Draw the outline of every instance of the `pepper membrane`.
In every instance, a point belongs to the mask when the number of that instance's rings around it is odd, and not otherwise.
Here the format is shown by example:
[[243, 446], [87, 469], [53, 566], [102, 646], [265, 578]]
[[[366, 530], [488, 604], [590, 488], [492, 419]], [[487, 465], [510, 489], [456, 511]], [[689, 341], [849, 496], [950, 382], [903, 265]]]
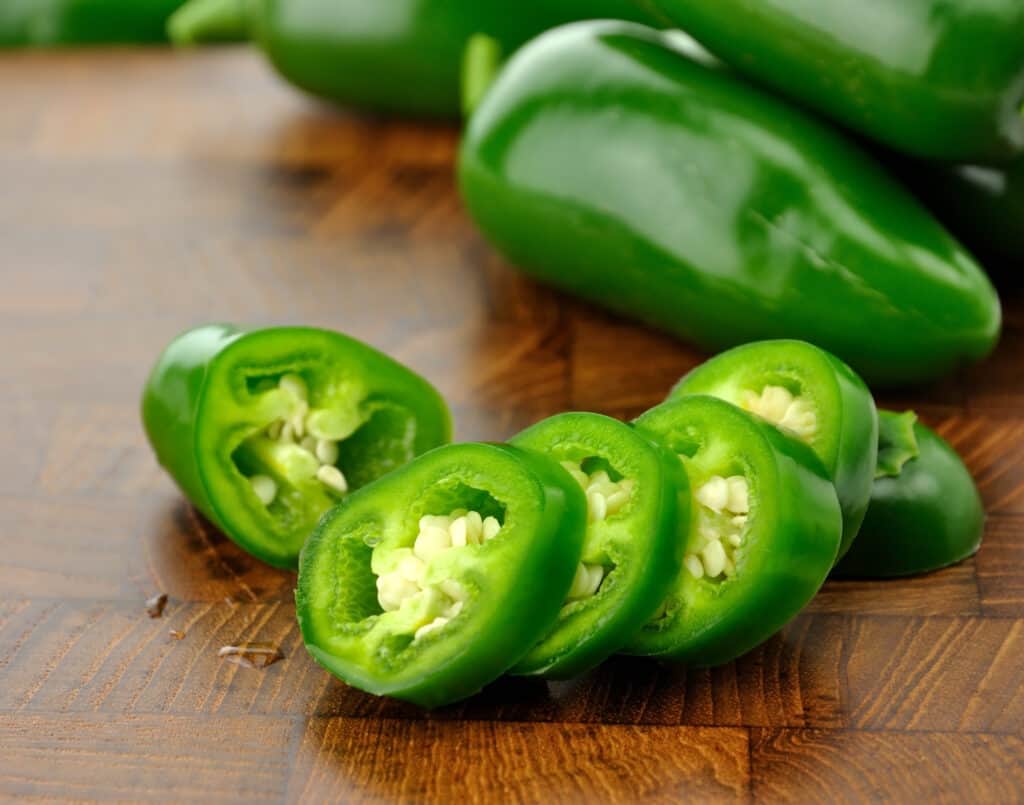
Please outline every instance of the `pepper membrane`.
[[505, 445], [460, 444], [434, 450], [350, 496], [325, 516], [302, 552], [296, 597], [299, 622], [306, 646], [318, 662], [345, 681], [369, 693], [397, 697], [431, 708], [471, 695], [511, 667], [552, 627], [570, 589], [580, 560], [586, 517], [586, 501], [577, 483], [549, 457]]
[[143, 394], [142, 419], [150, 442], [159, 460], [189, 500], [241, 547], [266, 562], [281, 567], [295, 567], [301, 547], [321, 515], [344, 496], [450, 438], [450, 415], [441, 397], [425, 380], [376, 350], [342, 334], [313, 328], [283, 327], [247, 331], [228, 325], [205, 325], [182, 334], [165, 349], [149, 377]]
[[772, 340], [743, 345], [720, 354], [697, 367], [680, 380], [670, 393], [669, 399], [695, 394], [708, 394], [721, 398], [763, 418], [810, 446], [822, 461], [834, 482], [844, 517], [843, 536], [839, 552], [840, 559], [853, 543], [866, 513], [871, 495], [878, 448], [878, 415], [872, 395], [860, 377], [835, 356], [811, 344], [793, 340]]
[[679, 573], [689, 516], [690, 493], [686, 476], [676, 456], [623, 422], [593, 413], [564, 413], [539, 422], [510, 440], [517, 446], [542, 453], [558, 461], [586, 493], [588, 517], [582, 555], [573, 584], [553, 627], [512, 670], [517, 674], [536, 674], [551, 678], [570, 678], [590, 669], [621, 648], [657, 610]]
[[835, 560], [841, 539], [842, 517], [835, 489], [819, 459], [804, 443], [785, 435], [772, 425], [716, 397], [694, 395], [663, 403], [640, 416], [635, 422], [637, 429], [663, 441], [683, 461], [693, 495], [684, 567], [660, 611], [629, 644], [625, 653], [651, 655], [699, 666], [723, 665], [763, 642], [793, 618], [819, 590]]

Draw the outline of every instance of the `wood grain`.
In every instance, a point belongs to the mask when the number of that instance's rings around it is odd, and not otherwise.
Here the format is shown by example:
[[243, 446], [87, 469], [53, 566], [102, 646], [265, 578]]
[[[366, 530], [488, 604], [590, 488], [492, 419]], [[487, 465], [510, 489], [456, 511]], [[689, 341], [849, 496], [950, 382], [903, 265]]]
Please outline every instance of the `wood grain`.
[[[569, 683], [503, 678], [466, 702], [432, 712], [363, 695], [332, 678], [306, 655], [294, 621], [294, 576], [247, 557], [186, 505], [153, 460], [138, 421], [138, 395], [150, 364], [171, 336], [199, 322], [302, 323], [342, 329], [391, 353], [432, 380], [452, 403], [460, 439], [501, 439], [545, 415], [576, 407], [628, 418], [663, 399], [674, 380], [705, 357], [700, 351], [538, 286], [496, 258], [463, 215], [451, 176], [458, 135], [450, 128], [360, 117], [324, 107], [286, 88], [252, 53], [217, 49], [187, 54], [141, 51], [0, 54], [0, 281], [0, 338], [6, 346], [0, 415], [0, 797], [50, 801], [677, 801], [1020, 801], [1024, 787], [1024, 298], [1006, 296], [1006, 334], [992, 358], [932, 387], [888, 392], [882, 405], [914, 408], [959, 449], [978, 482], [990, 517], [979, 555], [933, 575], [889, 582], [830, 581], [807, 611], [766, 644], [722, 669], [690, 669], [622, 656]], [[220, 646], [254, 639], [279, 645], [286, 658], [262, 671], [238, 667], [216, 656]], [[163, 618], [149, 619], [143, 602], [159, 591], [170, 596]]]

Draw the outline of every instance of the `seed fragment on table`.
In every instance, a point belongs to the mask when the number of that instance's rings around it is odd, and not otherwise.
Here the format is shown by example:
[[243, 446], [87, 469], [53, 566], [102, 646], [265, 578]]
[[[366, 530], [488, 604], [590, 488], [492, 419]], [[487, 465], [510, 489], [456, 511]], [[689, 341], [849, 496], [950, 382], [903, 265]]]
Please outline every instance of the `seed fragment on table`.
[[147, 613], [150, 618], [158, 618], [162, 617], [164, 611], [168, 600], [168, 595], [165, 593], [160, 593], [146, 600], [145, 605]]
[[228, 661], [248, 668], [263, 669], [285, 658], [285, 656], [277, 645], [266, 642], [248, 642], [234, 646], [230, 645], [221, 647], [218, 652], [218, 656]]

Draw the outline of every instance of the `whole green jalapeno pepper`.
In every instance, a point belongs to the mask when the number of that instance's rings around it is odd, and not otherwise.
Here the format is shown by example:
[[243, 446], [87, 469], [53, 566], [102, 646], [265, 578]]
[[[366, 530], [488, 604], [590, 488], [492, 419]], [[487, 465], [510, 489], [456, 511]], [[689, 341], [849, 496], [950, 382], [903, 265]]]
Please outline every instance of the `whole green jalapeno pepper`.
[[592, 668], [626, 644], [660, 606], [678, 576], [689, 518], [690, 495], [685, 472], [674, 454], [622, 422], [593, 413], [566, 413], [540, 421], [511, 440], [513, 445], [543, 453], [559, 461], [587, 493], [588, 519], [582, 556], [573, 583], [554, 626], [511, 671], [516, 674], [538, 674], [550, 678], [570, 678]]
[[818, 457], [805, 445], [765, 421], [715, 397], [694, 395], [664, 403], [639, 416], [634, 425], [664, 442], [684, 463], [693, 493], [689, 533], [682, 571], [663, 608], [627, 646], [627, 653], [650, 655], [700, 666], [724, 664], [760, 644], [793, 618], [816, 593], [828, 575], [839, 549], [843, 521], [835, 489]]
[[678, 32], [663, 33], [628, 23], [590, 21], [548, 32], [519, 51], [503, 68], [470, 119], [460, 154], [459, 179], [465, 204], [487, 238], [512, 261], [533, 276], [716, 350], [764, 338], [798, 338], [836, 353], [871, 383], [903, 384], [935, 378], [989, 353], [999, 334], [1002, 313], [992, 285], [971, 256], [864, 151], [820, 121], [743, 82]]
[[880, 578], [903, 576], [932, 571], [960, 561], [976, 553], [980, 545], [984, 528], [984, 508], [971, 475], [956, 452], [938, 435], [918, 421], [914, 412], [896, 413], [881, 410], [878, 467], [867, 515], [849, 554], [836, 566], [835, 575], [843, 577]]
[[303, 544], [322, 514], [347, 494], [450, 438], [450, 415], [441, 397], [424, 379], [368, 346], [339, 333], [309, 328], [283, 327], [248, 331], [226, 325], [207, 325], [183, 333], [165, 349], [151, 373], [144, 390], [141, 413], [146, 433], [159, 461], [193, 505], [242, 548], [271, 565], [294, 568]]
[[575, 20], [608, 17], [656, 23], [657, 17], [632, 0], [516, 0], [512, 3], [489, 0], [250, 0], [192, 0], [171, 21], [169, 29], [173, 42], [184, 44], [233, 35], [250, 35], [285, 79], [308, 92], [339, 103], [376, 111], [453, 118], [460, 113], [460, 67], [467, 40], [477, 33], [492, 36], [507, 54], [544, 30]]
[[1018, 0], [984, 0], [963, 3], [933, 0], [654, 0], [656, 6], [675, 24], [687, 31], [740, 72], [879, 142], [918, 157], [961, 161], [1003, 159], [1024, 149], [1024, 5]]
[[436, 449], [351, 495], [325, 516], [302, 552], [296, 601], [299, 622], [307, 648], [319, 663], [348, 683], [372, 694], [393, 696], [432, 708], [469, 696], [520, 660], [553, 625], [577, 574], [586, 520], [586, 502], [578, 484], [549, 457], [505, 445], [461, 444]]
[[1, 0], [0, 5], [0, 47], [32, 47], [132, 43], [154, 43], [167, 41], [165, 26], [170, 15], [182, 4], [183, 0]]
[[859, 530], [871, 497], [878, 448], [878, 415], [872, 395], [863, 382], [848, 366], [831, 354], [803, 341], [776, 340], [743, 345], [714, 357], [687, 374], [671, 391], [669, 399], [695, 394], [708, 394], [728, 401], [762, 417], [810, 446], [822, 461], [834, 482], [843, 513], [843, 536], [839, 551], [839, 559], [847, 552]]

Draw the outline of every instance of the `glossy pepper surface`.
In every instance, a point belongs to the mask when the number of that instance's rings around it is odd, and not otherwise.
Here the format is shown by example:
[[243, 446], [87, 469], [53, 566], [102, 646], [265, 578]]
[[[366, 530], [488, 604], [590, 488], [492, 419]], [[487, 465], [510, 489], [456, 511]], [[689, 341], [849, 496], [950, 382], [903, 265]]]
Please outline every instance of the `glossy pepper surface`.
[[736, 78], [679, 33], [663, 33], [628, 23], [590, 21], [548, 32], [518, 52], [500, 73], [471, 118], [461, 151], [459, 174], [465, 205], [485, 234], [512, 261], [534, 276], [716, 350], [765, 338], [797, 338], [824, 347], [852, 365], [868, 382], [901, 384], [933, 378], [991, 351], [1002, 321], [998, 298], [982, 270], [905, 189], [897, 185], [872, 158], [830, 127]]
[[936, 0], [654, 0], [665, 15], [738, 70], [841, 123], [895, 149], [921, 157], [963, 161], [1004, 159], [1024, 149], [1024, 5], [1018, 0], [980, 0], [971, 3]]
[[299, 621], [306, 646], [318, 662], [350, 684], [373, 694], [397, 697], [426, 706], [438, 706], [469, 696], [513, 666], [552, 626], [569, 591], [580, 559], [586, 518], [584, 495], [574, 480], [550, 458], [505, 445], [465, 444], [439, 448], [359, 491], [325, 516], [303, 551], [296, 600]]
[[142, 415], [146, 433], [159, 461], [194, 505], [243, 549], [274, 566], [295, 567], [301, 547], [322, 514], [347, 494], [450, 438], [450, 416], [442, 399], [424, 379], [372, 348], [339, 333], [309, 328], [285, 327], [249, 331], [226, 325], [207, 325], [183, 333], [163, 351], [143, 390]]
[[683, 460], [693, 492], [690, 526], [683, 569], [663, 608], [629, 645], [626, 652], [662, 657], [700, 666], [718, 665], [736, 658], [763, 642], [795, 616], [817, 592], [831, 570], [840, 545], [842, 518], [835, 490], [817, 456], [803, 443], [787, 436], [767, 422], [717, 398], [697, 395], [667, 402], [643, 414], [635, 423], [638, 429], [664, 441]]
[[811, 447], [822, 461], [834, 483], [843, 513], [844, 525], [839, 557], [846, 553], [858, 532], [868, 507], [876, 465], [878, 437], [878, 415], [872, 395], [864, 383], [847, 365], [831, 354], [806, 342], [786, 340], [774, 340], [743, 345], [716, 356], [688, 373], [671, 391], [669, 399], [695, 394], [711, 394], [760, 416]]
[[336, 102], [376, 111], [454, 118], [460, 113], [460, 67], [466, 42], [475, 34], [491, 35], [507, 54], [541, 32], [573, 20], [605, 17], [654, 22], [657, 17], [632, 0], [517, 0], [513, 4], [491, 0], [251, 0], [192, 0], [169, 27], [173, 40], [181, 44], [204, 41], [210, 34], [221, 38], [226, 30], [247, 30], [284, 78], [302, 89]]
[[571, 678], [593, 667], [623, 647], [656, 612], [678, 576], [689, 522], [690, 493], [685, 473], [676, 455], [622, 422], [593, 413], [566, 413], [543, 420], [516, 436], [511, 443], [556, 458], [587, 494], [588, 518], [583, 550], [574, 581], [553, 628], [511, 671], [517, 674], [537, 674], [552, 678]]
[[165, 42], [165, 25], [168, 17], [182, 4], [183, 0], [1, 0], [0, 5], [0, 47], [34, 47]]
[[971, 475], [956, 452], [937, 434], [918, 421], [913, 411], [899, 414], [882, 410], [878, 466], [870, 505], [860, 532], [850, 551], [834, 571], [837, 576], [872, 578], [897, 577], [936, 570], [967, 558], [979, 549], [984, 528], [984, 508]]

